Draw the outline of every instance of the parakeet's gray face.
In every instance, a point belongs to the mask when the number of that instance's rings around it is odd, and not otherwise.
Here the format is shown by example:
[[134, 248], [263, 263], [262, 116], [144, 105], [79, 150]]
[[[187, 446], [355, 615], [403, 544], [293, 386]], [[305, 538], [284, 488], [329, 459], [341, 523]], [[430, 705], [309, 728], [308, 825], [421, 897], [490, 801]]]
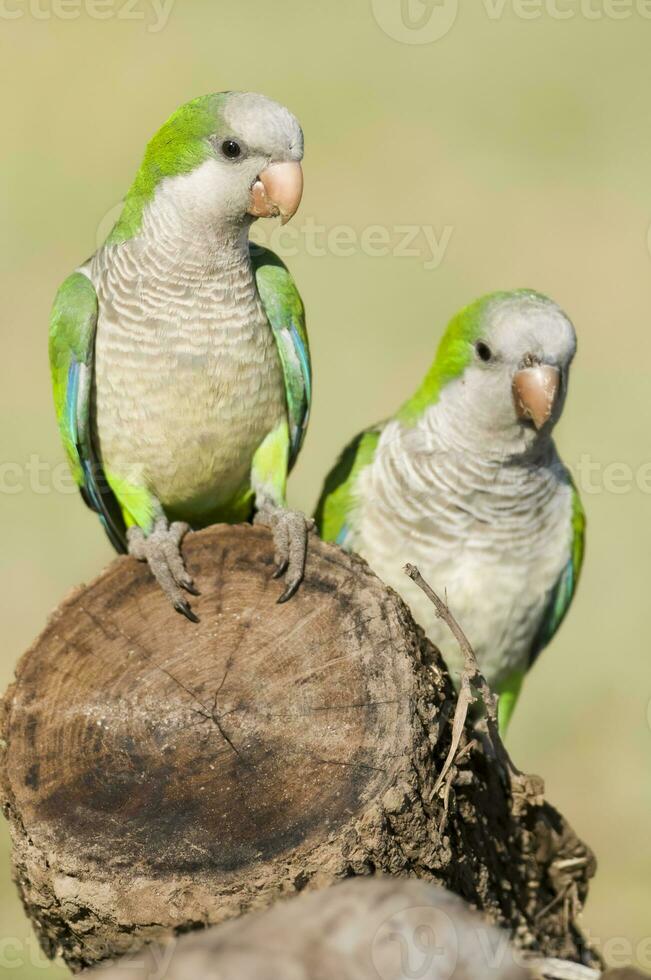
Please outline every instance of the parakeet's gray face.
[[576, 351], [576, 336], [572, 324], [558, 306], [545, 298], [532, 294], [498, 301], [487, 309], [474, 345], [472, 361], [464, 373], [465, 396], [470, 402], [475, 413], [481, 416], [482, 426], [528, 445], [534, 442], [539, 432], [550, 432], [562, 413], [567, 392], [570, 366]]
[[283, 222], [289, 220], [298, 208], [302, 196], [303, 178], [300, 162], [303, 156], [303, 135], [299, 123], [289, 110], [265, 96], [252, 93], [227, 93], [214, 132], [207, 138], [211, 148], [210, 156], [190, 173], [175, 179], [174, 194], [178, 207], [186, 213], [221, 227], [245, 225], [257, 217], [281, 216]]

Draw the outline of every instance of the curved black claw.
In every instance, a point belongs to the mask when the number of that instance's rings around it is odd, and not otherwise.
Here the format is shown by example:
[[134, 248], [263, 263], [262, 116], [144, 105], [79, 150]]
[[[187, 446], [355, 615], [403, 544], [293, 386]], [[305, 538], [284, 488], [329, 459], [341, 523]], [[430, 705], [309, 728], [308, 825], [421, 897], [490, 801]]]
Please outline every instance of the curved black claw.
[[300, 578], [287, 585], [284, 591], [277, 600], [277, 604], [283, 604], [293, 597], [297, 591], [302, 581], [302, 574]]
[[193, 612], [188, 602], [175, 602], [174, 607], [176, 611], [183, 615], [190, 621], [194, 623], [199, 623], [200, 621], [199, 617]]
[[130, 554], [140, 561], [146, 561], [152, 573], [165, 594], [170, 600], [176, 611], [183, 615], [192, 622], [197, 623], [199, 619], [189, 605], [184, 593], [196, 596], [200, 595], [186, 569], [181, 552], [181, 543], [189, 528], [187, 524], [178, 521], [170, 525], [165, 518], [158, 518], [150, 535], [145, 535], [141, 528], [132, 527], [127, 531], [128, 549]]
[[274, 572], [272, 576], [274, 580], [280, 579], [286, 572], [288, 568], [289, 562], [288, 558], [280, 562]]

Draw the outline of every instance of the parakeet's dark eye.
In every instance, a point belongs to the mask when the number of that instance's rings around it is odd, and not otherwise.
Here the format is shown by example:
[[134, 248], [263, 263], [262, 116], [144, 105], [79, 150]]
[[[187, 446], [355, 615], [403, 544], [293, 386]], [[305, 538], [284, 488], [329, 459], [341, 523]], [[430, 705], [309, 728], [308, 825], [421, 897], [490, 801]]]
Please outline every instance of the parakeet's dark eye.
[[490, 348], [487, 344], [482, 341], [478, 341], [475, 345], [475, 349], [478, 356], [482, 361], [487, 362], [491, 360], [492, 356], [492, 352]]
[[237, 141], [230, 139], [223, 141], [221, 148], [225, 157], [232, 160], [238, 158], [242, 153], [240, 145]]

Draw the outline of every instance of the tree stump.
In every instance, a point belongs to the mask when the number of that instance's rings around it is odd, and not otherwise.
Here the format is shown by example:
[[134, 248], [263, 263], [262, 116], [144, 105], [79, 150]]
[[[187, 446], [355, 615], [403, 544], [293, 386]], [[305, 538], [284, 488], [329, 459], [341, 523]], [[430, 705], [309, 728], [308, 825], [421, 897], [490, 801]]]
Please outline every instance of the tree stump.
[[225, 920], [295, 892], [323, 887], [345, 877], [381, 872], [430, 879], [451, 889], [508, 929], [518, 946], [545, 955], [592, 962], [575, 922], [594, 866], [590, 853], [550, 805], [515, 807], [499, 764], [478, 742], [440, 790], [434, 786], [450, 745], [455, 694], [440, 656], [415, 626], [404, 603], [372, 574], [364, 562], [312, 537], [305, 581], [291, 603], [276, 605], [281, 586], [274, 579], [271, 534], [262, 527], [218, 526], [185, 538], [187, 565], [203, 595], [192, 603], [201, 621], [194, 625], [174, 612], [144, 566], [128, 557], [117, 558], [93, 583], [78, 590], [63, 603], [17, 668], [16, 679], [3, 701], [0, 785], [13, 840], [14, 872], [26, 909], [48, 954], [60, 953], [74, 970], [137, 948], [145, 942]]

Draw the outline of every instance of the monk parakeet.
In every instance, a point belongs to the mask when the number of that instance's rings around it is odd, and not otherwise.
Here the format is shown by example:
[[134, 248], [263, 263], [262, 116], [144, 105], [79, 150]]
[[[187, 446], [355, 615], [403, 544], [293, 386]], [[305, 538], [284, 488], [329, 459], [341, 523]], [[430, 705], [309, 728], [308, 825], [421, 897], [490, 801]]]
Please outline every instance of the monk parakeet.
[[280, 215], [285, 222], [296, 212], [302, 195], [303, 134], [297, 120], [286, 108], [258, 94], [229, 92], [198, 98], [177, 110], [150, 141], [117, 223], [102, 247], [61, 285], [55, 300], [50, 325], [50, 356], [57, 418], [70, 466], [86, 502], [98, 513], [114, 546], [145, 561], [178, 611], [196, 620], [183, 591], [198, 594], [184, 566], [180, 548], [186, 530], [224, 521], [260, 520], [273, 528], [279, 575], [286, 574], [286, 587], [279, 601], [289, 599], [301, 581], [311, 520], [285, 507], [286, 479], [301, 447], [310, 408], [311, 371], [303, 305], [289, 272], [274, 254], [249, 242], [248, 232], [255, 218]]
[[579, 495], [551, 437], [563, 409], [577, 340], [569, 318], [548, 298], [528, 290], [491, 294], [466, 308], [452, 320], [442, 340], [435, 359], [421, 386], [389, 421], [363, 432], [349, 445], [326, 480], [315, 519], [322, 536], [362, 555], [377, 574], [406, 600], [416, 619], [441, 651], [455, 678], [462, 663], [456, 644], [424, 594], [403, 572], [404, 563], [415, 563], [434, 589], [446, 597], [451, 611], [466, 632], [489, 683], [500, 695], [500, 723], [506, 727], [526, 672], [557, 631], [572, 601], [582, 564], [585, 521]]

